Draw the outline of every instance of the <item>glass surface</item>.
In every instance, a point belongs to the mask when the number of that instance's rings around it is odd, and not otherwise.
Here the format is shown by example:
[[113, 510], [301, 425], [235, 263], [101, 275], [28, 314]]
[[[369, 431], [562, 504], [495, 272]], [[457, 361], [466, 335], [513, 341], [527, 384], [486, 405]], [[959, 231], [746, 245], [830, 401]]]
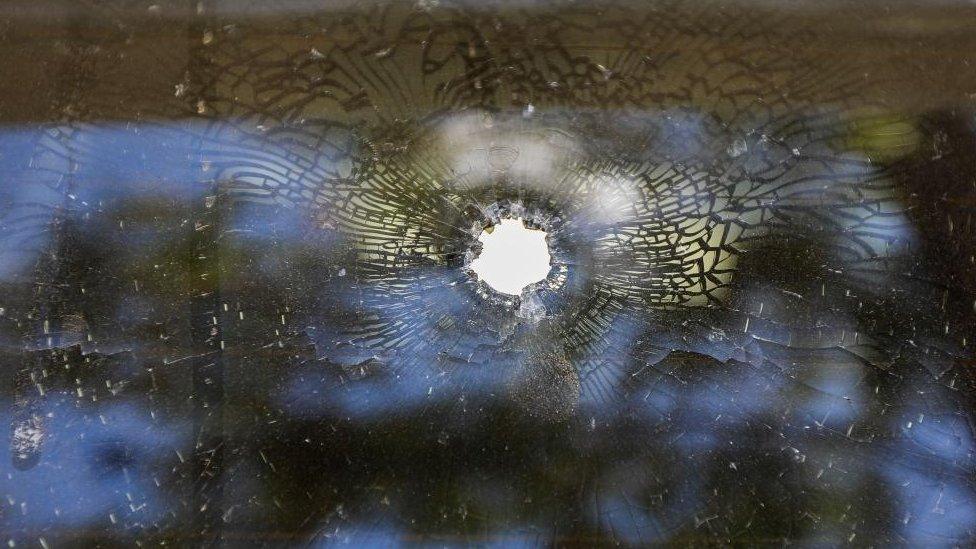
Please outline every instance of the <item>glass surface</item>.
[[[553, 2], [532, 0], [377, 2], [114, 1], [88, 2], [7, 0], [0, 12], [0, 418], [9, 428], [0, 469], [0, 542], [15, 548], [97, 544], [435, 546], [640, 545], [971, 546], [976, 532], [976, 4], [962, 1]], [[495, 291], [472, 271], [484, 232], [515, 218], [544, 233], [552, 264], [547, 277], [514, 296]]]

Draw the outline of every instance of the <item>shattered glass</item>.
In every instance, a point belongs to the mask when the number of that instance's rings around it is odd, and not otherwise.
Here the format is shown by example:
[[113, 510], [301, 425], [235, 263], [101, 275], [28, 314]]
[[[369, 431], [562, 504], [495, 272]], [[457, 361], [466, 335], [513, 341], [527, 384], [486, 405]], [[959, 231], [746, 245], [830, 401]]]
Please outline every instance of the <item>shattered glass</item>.
[[[12, 547], [73, 544], [456, 545], [753, 545], [757, 544], [966, 546], [976, 543], [976, 37], [976, 5], [964, 2], [765, 2], [474, 0], [327, 2], [10, 0], [0, 19], [0, 396], [8, 453], [0, 466], [0, 540]], [[471, 267], [483, 250], [480, 236], [510, 219], [543, 231], [551, 258], [548, 276], [513, 295], [493, 290]]]

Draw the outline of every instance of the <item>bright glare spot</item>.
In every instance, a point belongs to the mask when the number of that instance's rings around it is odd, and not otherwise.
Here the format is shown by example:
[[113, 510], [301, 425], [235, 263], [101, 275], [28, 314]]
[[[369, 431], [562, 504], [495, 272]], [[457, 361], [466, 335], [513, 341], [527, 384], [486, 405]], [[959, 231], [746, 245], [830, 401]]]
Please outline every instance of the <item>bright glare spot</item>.
[[528, 285], [545, 279], [550, 270], [550, 255], [544, 231], [526, 228], [521, 219], [502, 219], [500, 223], [494, 226], [492, 232], [484, 231], [478, 239], [483, 243], [482, 253], [471, 263], [471, 269], [492, 288], [505, 294], [518, 295]]

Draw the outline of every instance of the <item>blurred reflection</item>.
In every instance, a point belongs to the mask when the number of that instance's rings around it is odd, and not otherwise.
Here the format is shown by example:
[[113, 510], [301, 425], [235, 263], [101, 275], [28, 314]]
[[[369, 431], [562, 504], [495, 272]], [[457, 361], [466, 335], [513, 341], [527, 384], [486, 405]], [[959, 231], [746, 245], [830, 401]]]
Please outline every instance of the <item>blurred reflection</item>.
[[[756, 544], [760, 543], [966, 545], [976, 536], [974, 377], [976, 134], [973, 97], [971, 5], [835, 7], [612, 2], [587, 5], [439, 2], [263, 8], [243, 2], [48, 8], [49, 25], [19, 7], [10, 17], [50, 37], [34, 41], [13, 25], [2, 42], [13, 70], [52, 80], [49, 95], [5, 88], [0, 135], [0, 330], [2, 420], [9, 425], [9, 466], [1, 471], [0, 533], [9, 544], [172, 542], [343, 545]], [[548, 276], [514, 296], [494, 291], [472, 271], [483, 231], [515, 217], [545, 231], [553, 264]]]

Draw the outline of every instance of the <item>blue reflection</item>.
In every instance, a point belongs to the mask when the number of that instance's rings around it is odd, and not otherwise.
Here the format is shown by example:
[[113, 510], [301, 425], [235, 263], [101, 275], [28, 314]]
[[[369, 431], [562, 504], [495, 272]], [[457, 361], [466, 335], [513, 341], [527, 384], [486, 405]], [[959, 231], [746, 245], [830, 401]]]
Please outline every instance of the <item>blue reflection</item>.
[[353, 547], [369, 549], [378, 549], [404, 547], [411, 545], [409, 541], [408, 533], [400, 530], [379, 517], [372, 523], [339, 526], [330, 531], [320, 534], [320, 540], [310, 545], [317, 548], [328, 549], [339, 547]]
[[13, 529], [34, 529], [57, 525], [62, 528], [82, 528], [95, 526], [107, 528], [147, 527], [160, 520], [173, 509], [179, 495], [167, 490], [179, 452], [189, 455], [190, 428], [186, 422], [167, 423], [151, 418], [149, 411], [132, 403], [116, 403], [93, 406], [80, 403], [76, 394], [52, 391], [35, 404], [34, 414], [42, 418], [40, 423], [41, 459], [34, 468], [9, 474], [3, 493], [8, 505], [4, 520], [5, 527]]
[[925, 463], [910, 463], [905, 464], [891, 463], [884, 470], [884, 474], [897, 494], [901, 512], [897, 526], [906, 544], [930, 547], [952, 547], [957, 545], [956, 540], [965, 538], [976, 523], [976, 495], [969, 484], [971, 477], [946, 476], [938, 470], [925, 470]]
[[[601, 502], [591, 521], [627, 544], [662, 542], [705, 507], [719, 475], [706, 466], [728, 454], [741, 461], [787, 456], [802, 474], [830, 467], [834, 459], [856, 462], [844, 487], [854, 490], [872, 471], [896, 497], [898, 531], [907, 543], [932, 545], [966, 536], [976, 524], [976, 495], [972, 482], [974, 447], [968, 407], [950, 407], [949, 389], [930, 380], [901, 379], [904, 361], [884, 366], [904, 389], [896, 396], [878, 396], [876, 376], [848, 347], [843, 330], [821, 328], [819, 319], [793, 323], [793, 310], [776, 319], [753, 319], [752, 329], [731, 334], [749, 315], [735, 310], [692, 318], [634, 310], [608, 316], [597, 341], [578, 346], [574, 364], [580, 377], [581, 407], [573, 421], [592, 426], [578, 434], [610, 481], [580, 490]], [[1, 168], [19, 183], [1, 188], [0, 282], [30, 282], [41, 254], [54, 246], [54, 220], [84, 221], [77, 233], [96, 246], [107, 245], [107, 225], [129, 222], [113, 250], [116, 259], [144, 260], [196, 233], [184, 212], [205, 209], [213, 192], [239, 191], [268, 209], [240, 206], [223, 219], [219, 238], [261, 248], [256, 272], [285, 284], [289, 256], [307, 235], [304, 214], [288, 206], [309, 197], [286, 195], [288, 187], [315, 171], [339, 166], [302, 169], [300, 157], [267, 165], [242, 133], [189, 124], [117, 124], [0, 133]], [[500, 394], [528, 352], [517, 344], [517, 328], [489, 315], [458, 268], [429, 265], [363, 275], [330, 265], [330, 278], [311, 295], [298, 296], [316, 303], [297, 327], [314, 341], [319, 364], [282, 371], [283, 379], [259, 395], [236, 395], [245, 402], [267, 398], [289, 420], [340, 416], [356, 422], [423, 420], [429, 406], [464, 402], [464, 397]], [[166, 486], [173, 462], [191, 440], [186, 424], [162, 425], [138, 404], [103, 404], [86, 409], [69, 393], [52, 392], [34, 404], [43, 421], [44, 452], [37, 468], [8, 475], [6, 527], [149, 525], [180, 505]], [[859, 218], [834, 224], [843, 237], [829, 241], [829, 252], [847, 258], [907, 252], [917, 239], [897, 201], [890, 201], [896, 211], [868, 226]], [[128, 290], [115, 292], [110, 315], [115, 325], [134, 327], [148, 318], [161, 298]], [[700, 154], [701, 117], [664, 115], [676, 154]], [[382, 521], [335, 537], [358, 546], [392, 546], [401, 542], [406, 534]], [[621, 434], [605, 435], [595, 427], [635, 421], [642, 427], [634, 458], [648, 461], [621, 466], [615, 461]], [[812, 473], [793, 488], [822, 493], [833, 489]], [[663, 455], [683, 466], [660, 472], [667, 482], [649, 478]], [[860, 328], [859, 321], [831, 309], [833, 324]], [[765, 482], [732, 469], [736, 488]], [[669, 484], [669, 501], [650, 503], [658, 484]], [[689, 353], [688, 364], [664, 365], [675, 350]], [[328, 241], [314, 250], [325, 258], [339, 247]], [[824, 498], [846, 504], [847, 493], [832, 493]], [[582, 290], [583, 282], [571, 277], [570, 290]], [[869, 175], [875, 169], [860, 165], [857, 176]], [[132, 214], [137, 220], [115, 219], [119, 212]], [[912, 413], [888, 412], [892, 403]], [[142, 203], [154, 203], [140, 217]]]

